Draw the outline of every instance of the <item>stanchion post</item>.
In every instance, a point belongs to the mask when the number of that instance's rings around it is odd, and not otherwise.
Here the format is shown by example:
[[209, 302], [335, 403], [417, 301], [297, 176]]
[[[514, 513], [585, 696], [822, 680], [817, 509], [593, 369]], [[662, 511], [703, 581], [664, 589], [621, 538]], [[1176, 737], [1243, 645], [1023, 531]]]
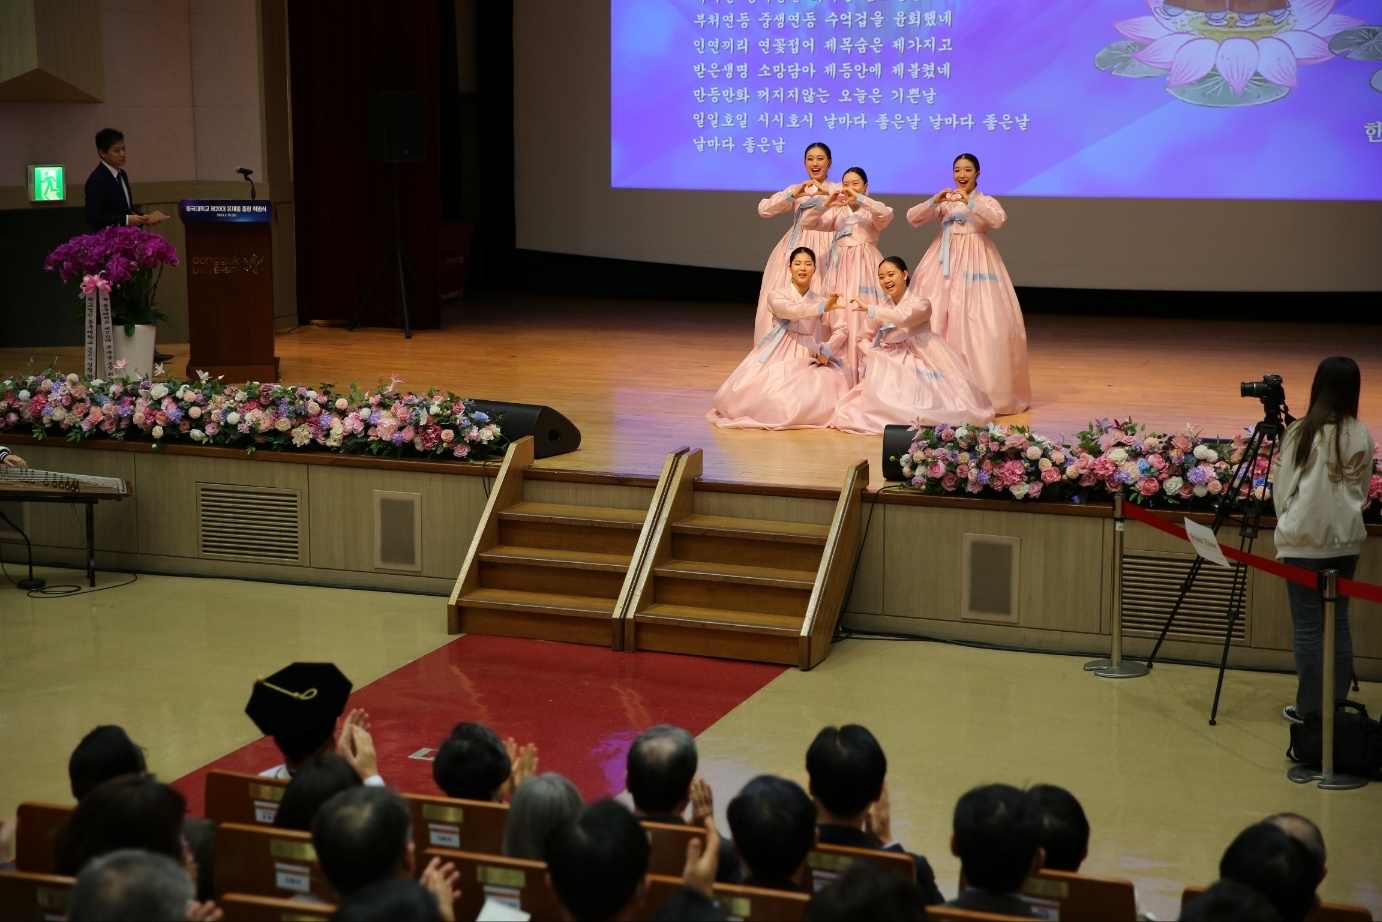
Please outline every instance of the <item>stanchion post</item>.
[[1323, 790], [1345, 790], [1359, 788], [1368, 784], [1368, 778], [1336, 773], [1334, 748], [1336, 705], [1334, 686], [1336, 671], [1335, 647], [1337, 635], [1337, 627], [1335, 622], [1338, 597], [1338, 571], [1330, 569], [1319, 573], [1318, 581], [1324, 625], [1324, 633], [1321, 732], [1321, 766], [1318, 771], [1307, 766], [1296, 766], [1288, 771], [1288, 778], [1298, 783], [1318, 780], [1318, 787]]
[[1125, 500], [1123, 494], [1115, 494], [1113, 506], [1114, 527], [1111, 578], [1112, 599], [1111, 608], [1111, 655], [1109, 659], [1096, 660], [1086, 664], [1085, 670], [1094, 672], [1097, 676], [1107, 678], [1128, 678], [1144, 676], [1149, 673], [1149, 667], [1144, 664], [1123, 661], [1122, 613], [1121, 597], [1122, 593], [1122, 569], [1126, 523], [1123, 505]]

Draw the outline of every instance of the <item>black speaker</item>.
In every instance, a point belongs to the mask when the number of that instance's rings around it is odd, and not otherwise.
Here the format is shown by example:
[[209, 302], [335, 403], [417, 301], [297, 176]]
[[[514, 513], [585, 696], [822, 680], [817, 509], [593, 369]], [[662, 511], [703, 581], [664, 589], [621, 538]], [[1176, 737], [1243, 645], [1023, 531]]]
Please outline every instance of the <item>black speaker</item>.
[[513, 442], [525, 436], [532, 436], [535, 442], [534, 457], [539, 459], [574, 451], [580, 446], [581, 435], [576, 426], [560, 413], [548, 406], [481, 400], [473, 400], [474, 408], [496, 419], [503, 436]]
[[911, 446], [913, 427], [906, 425], [888, 425], [884, 428], [882, 451], [882, 470], [885, 481], [901, 481], [906, 479], [898, 458], [907, 453]]
[[420, 91], [390, 91], [370, 94], [367, 98], [367, 122], [369, 158], [375, 162], [416, 162], [424, 159], [423, 147], [422, 95]]

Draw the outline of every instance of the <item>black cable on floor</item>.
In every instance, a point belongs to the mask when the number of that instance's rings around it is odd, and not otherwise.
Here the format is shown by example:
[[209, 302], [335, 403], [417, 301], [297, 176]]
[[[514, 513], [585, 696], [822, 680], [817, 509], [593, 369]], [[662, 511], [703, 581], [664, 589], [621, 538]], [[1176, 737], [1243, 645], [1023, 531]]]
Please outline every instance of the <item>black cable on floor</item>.
[[[137, 573], [129, 573], [129, 579], [123, 582], [104, 586], [92, 587], [87, 587], [77, 584], [46, 585], [42, 588], [30, 590], [26, 593], [27, 597], [41, 600], [46, 599], [66, 598], [76, 595], [89, 594], [110, 589], [122, 588], [136, 582], [138, 578]], [[11, 583], [17, 586], [18, 582], [9, 574], [4, 560], [0, 558], [0, 570]]]

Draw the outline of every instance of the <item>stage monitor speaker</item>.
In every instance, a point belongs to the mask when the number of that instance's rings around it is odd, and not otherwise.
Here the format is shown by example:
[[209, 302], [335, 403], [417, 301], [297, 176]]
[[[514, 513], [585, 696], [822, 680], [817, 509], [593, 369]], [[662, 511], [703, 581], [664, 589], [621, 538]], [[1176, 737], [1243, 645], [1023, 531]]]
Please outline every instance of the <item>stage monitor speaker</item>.
[[423, 121], [422, 116], [422, 95], [420, 91], [389, 91], [370, 94], [367, 98], [367, 123], [370, 160], [376, 162], [416, 162], [424, 159]]
[[514, 441], [525, 436], [532, 436], [535, 442], [534, 457], [539, 459], [574, 451], [580, 446], [581, 435], [576, 426], [560, 413], [548, 406], [481, 400], [473, 400], [473, 405], [475, 409], [497, 418], [500, 429], [505, 438]]
[[907, 425], [888, 425], [884, 428], [882, 451], [882, 470], [885, 481], [901, 481], [906, 479], [898, 458], [906, 454], [911, 445], [913, 428]]

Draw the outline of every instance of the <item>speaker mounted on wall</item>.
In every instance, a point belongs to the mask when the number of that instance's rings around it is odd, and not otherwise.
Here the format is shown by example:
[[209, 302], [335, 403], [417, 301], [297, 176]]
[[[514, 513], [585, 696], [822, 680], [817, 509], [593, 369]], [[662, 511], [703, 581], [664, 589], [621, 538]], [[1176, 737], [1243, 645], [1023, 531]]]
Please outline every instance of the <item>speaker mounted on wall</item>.
[[475, 400], [471, 402], [475, 409], [497, 419], [502, 433], [511, 442], [528, 435], [534, 438], [534, 458], [540, 459], [578, 450], [582, 436], [575, 425], [563, 415], [549, 406], [482, 400]]
[[890, 481], [899, 481], [906, 480], [899, 459], [908, 452], [911, 445], [913, 428], [907, 425], [888, 425], [884, 428], [882, 451], [882, 471], [884, 479]]
[[422, 93], [418, 91], [387, 91], [370, 94], [366, 99], [367, 125], [370, 161], [387, 163], [417, 162], [424, 160], [424, 139], [422, 109]]

